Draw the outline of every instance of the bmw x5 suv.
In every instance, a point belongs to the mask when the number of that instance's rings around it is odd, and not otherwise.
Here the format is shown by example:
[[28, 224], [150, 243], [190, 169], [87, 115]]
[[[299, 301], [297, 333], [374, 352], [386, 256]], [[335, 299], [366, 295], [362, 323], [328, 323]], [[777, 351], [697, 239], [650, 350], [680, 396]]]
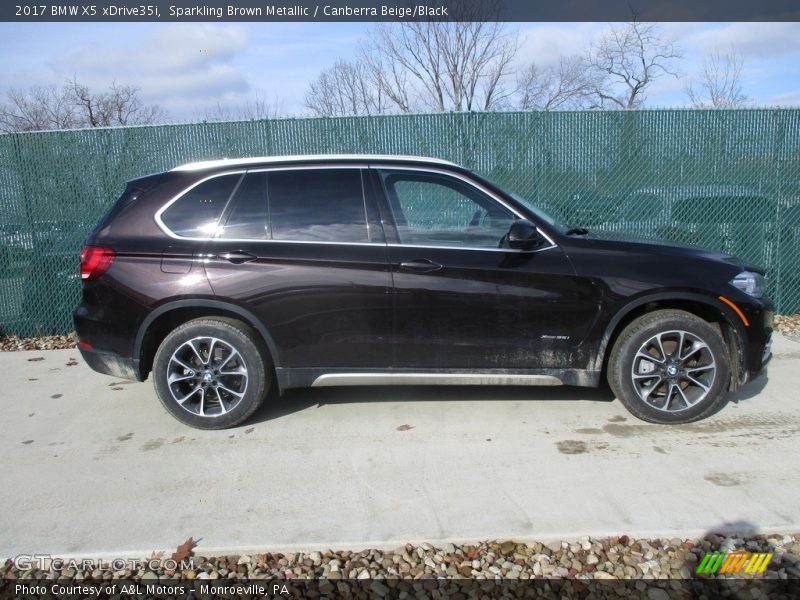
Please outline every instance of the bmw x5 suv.
[[73, 313], [82, 356], [98, 372], [143, 382], [150, 375], [162, 405], [177, 419], [193, 427], [215, 429], [238, 425], [258, 408], [271, 388], [420, 384], [599, 385], [604, 378], [632, 415], [656, 423], [685, 423], [709, 416], [724, 406], [727, 394], [760, 372], [770, 357], [772, 308], [764, 296], [764, 272], [733, 257], [691, 247], [597, 238], [584, 229], [565, 226], [525, 199], [509, 193], [470, 170], [445, 161], [418, 157], [335, 155], [231, 159], [182, 165], [168, 172], [133, 180], [91, 233], [81, 254], [82, 302]]

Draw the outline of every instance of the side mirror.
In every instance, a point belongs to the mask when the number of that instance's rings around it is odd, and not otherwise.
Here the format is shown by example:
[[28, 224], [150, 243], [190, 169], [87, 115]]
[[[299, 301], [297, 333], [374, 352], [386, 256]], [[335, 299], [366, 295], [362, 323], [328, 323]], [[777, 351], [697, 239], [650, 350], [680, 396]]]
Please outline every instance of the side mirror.
[[538, 233], [536, 225], [529, 221], [524, 219], [520, 219], [513, 222], [507, 235], [508, 246], [514, 249], [529, 250], [541, 245], [541, 238]]

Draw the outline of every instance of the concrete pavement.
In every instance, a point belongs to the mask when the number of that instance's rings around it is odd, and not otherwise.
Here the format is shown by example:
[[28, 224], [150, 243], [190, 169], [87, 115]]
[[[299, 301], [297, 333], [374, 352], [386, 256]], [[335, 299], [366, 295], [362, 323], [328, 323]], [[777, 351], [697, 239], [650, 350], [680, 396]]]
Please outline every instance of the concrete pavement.
[[0, 353], [5, 393], [0, 398], [3, 467], [0, 491], [0, 558], [42, 552], [64, 556], [135, 555], [172, 548], [190, 536], [203, 539], [197, 551], [391, 547], [410, 541], [501, 539], [571, 539], [586, 535], [679, 536], [742, 528], [770, 533], [800, 530], [800, 400], [800, 344], [777, 336], [769, 373], [737, 393], [734, 402], [709, 420], [686, 426], [655, 426], [635, 420], [608, 392], [578, 388], [363, 388], [299, 390], [272, 399], [248, 424], [233, 430], [213, 432], [192, 430], [171, 418], [157, 401], [151, 383], [124, 382], [89, 371], [75, 350]]

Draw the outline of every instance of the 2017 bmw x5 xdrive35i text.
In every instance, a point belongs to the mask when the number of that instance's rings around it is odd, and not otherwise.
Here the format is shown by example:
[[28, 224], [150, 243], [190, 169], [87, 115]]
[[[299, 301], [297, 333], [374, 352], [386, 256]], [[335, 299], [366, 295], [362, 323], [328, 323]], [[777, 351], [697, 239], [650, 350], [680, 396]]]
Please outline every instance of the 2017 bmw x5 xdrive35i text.
[[617, 396], [636, 417], [659, 423], [684, 423], [706, 417], [724, 406], [726, 395], [763, 369], [770, 356], [772, 308], [764, 296], [764, 273], [732, 257], [700, 249], [667, 244], [601, 239], [581, 229], [564, 226], [528, 201], [453, 163], [418, 157], [333, 155], [239, 159], [195, 163], [133, 181], [88, 237], [81, 259], [83, 298], [74, 315], [82, 356], [96, 371], [141, 381], [151, 375], [161, 402], [178, 420], [198, 428], [224, 428], [243, 422], [260, 406], [271, 387], [398, 384], [489, 384], [598, 386], [604, 376]]

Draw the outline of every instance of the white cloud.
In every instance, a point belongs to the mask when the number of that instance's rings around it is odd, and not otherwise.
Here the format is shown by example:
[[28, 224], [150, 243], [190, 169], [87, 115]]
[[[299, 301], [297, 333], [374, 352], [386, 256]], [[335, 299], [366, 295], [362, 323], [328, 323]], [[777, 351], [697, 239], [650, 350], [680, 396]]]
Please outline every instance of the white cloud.
[[249, 82], [234, 62], [236, 58], [248, 50], [249, 38], [247, 30], [240, 26], [202, 23], [173, 25], [153, 29], [134, 42], [112, 47], [96, 44], [80, 46], [54, 62], [53, 69], [58, 72], [74, 74], [78, 80], [92, 87], [105, 88], [114, 80], [121, 84], [135, 84], [141, 88], [143, 100], [160, 104], [179, 118], [185, 115], [186, 110], [208, 105], [212, 100], [231, 93], [246, 94], [250, 88]]
[[525, 65], [532, 63], [543, 66], [549, 66], [557, 63], [560, 57], [573, 55], [584, 54], [589, 47], [591, 42], [599, 36], [608, 25], [600, 23], [566, 23], [564, 24], [549, 24], [528, 28], [520, 31], [521, 46], [516, 59], [517, 64]]
[[769, 101], [769, 105], [784, 107], [796, 107], [800, 106], [800, 89], [795, 91], [782, 93], [772, 96]]
[[708, 54], [717, 49], [723, 50], [734, 47], [747, 58], [755, 59], [768, 58], [777, 58], [800, 52], [800, 23], [745, 23], [741, 22], [709, 27], [699, 28], [686, 37], [686, 43], [693, 52], [702, 55]]

